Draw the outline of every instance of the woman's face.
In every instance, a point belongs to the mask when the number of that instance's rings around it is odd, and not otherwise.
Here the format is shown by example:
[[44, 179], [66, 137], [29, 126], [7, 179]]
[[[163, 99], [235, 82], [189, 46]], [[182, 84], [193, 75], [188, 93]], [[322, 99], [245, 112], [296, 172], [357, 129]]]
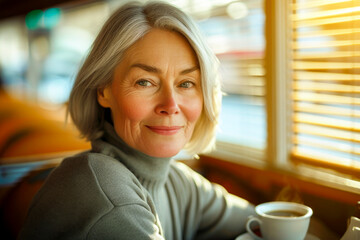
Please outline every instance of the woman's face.
[[203, 101], [201, 86], [201, 78], [199, 66], [196, 55], [187, 40], [181, 35], [177, 33], [158, 29], [153, 29], [128, 49], [119, 65], [116, 67], [113, 82], [105, 88], [98, 91], [98, 101], [101, 106], [111, 109], [114, 126], [117, 133], [128, 145], [148, 155], [156, 157], [170, 157], [177, 154], [191, 138], [195, 125], [202, 111]]

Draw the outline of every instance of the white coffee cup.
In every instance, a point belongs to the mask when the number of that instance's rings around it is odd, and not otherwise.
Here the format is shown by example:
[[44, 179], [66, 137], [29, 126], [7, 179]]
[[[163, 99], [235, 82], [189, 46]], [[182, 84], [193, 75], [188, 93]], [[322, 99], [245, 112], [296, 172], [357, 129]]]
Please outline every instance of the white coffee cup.
[[[249, 234], [256, 240], [304, 240], [306, 236], [313, 211], [310, 207], [301, 204], [290, 202], [268, 202], [256, 206], [255, 211], [258, 216], [250, 216], [247, 222], [246, 227]], [[252, 226], [256, 221], [259, 225], [262, 237], [260, 237], [253, 232]]]

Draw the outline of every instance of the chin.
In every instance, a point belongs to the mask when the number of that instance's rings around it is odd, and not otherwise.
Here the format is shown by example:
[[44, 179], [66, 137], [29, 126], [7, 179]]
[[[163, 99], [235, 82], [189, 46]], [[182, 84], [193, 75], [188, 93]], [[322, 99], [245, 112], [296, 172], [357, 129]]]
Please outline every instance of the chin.
[[178, 151], [174, 153], [172, 152], [168, 153], [162, 152], [164, 153], [150, 154], [150, 156], [161, 158], [169, 158], [173, 157], [179, 153], [181, 151]]
[[150, 151], [147, 153], [146, 154], [153, 157], [166, 158], [170, 158], [176, 155], [180, 152], [182, 148], [173, 148], [173, 149], [169, 147], [161, 147], [156, 151]]

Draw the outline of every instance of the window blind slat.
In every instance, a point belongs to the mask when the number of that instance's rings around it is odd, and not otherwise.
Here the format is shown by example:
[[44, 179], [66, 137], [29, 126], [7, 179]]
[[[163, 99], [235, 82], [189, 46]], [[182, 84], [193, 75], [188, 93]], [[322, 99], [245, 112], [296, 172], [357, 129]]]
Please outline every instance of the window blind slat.
[[[331, 155], [330, 156], [326, 156], [300, 152], [298, 149], [294, 148], [293, 153], [292, 151], [291, 157], [294, 163], [296, 164], [300, 163], [301, 164], [310, 164], [314, 166], [323, 168], [328, 169], [335, 169], [340, 172], [351, 175], [355, 178], [360, 178], [360, 168], [359, 164], [353, 161], [347, 162], [350, 161], [346, 158], [335, 157]], [[342, 162], [342, 164], [339, 163]]]
[[294, 22], [293, 23], [294, 28], [314, 27], [320, 27], [326, 25], [344, 23], [350, 23], [354, 21], [359, 21], [360, 19], [360, 14], [359, 16], [355, 16], [337, 17], [327, 19], [309, 20], [300, 21]]
[[329, 128], [321, 126], [314, 126], [306, 124], [300, 123], [301, 124], [296, 124], [294, 127], [294, 132], [296, 133], [300, 133], [304, 134], [304, 133], [315, 136], [327, 137], [333, 139], [338, 139], [347, 141], [352, 142], [360, 143], [360, 134], [358, 133], [354, 133], [350, 131], [346, 131], [342, 130]]
[[354, 98], [352, 97], [335, 95], [307, 92], [294, 92], [293, 95], [293, 100], [298, 101], [303, 101], [319, 103], [330, 104], [335, 104], [356, 105], [360, 105], [360, 97], [358, 98]]
[[313, 52], [307, 53], [301, 52], [303, 53], [298, 52], [294, 52], [293, 55], [293, 59], [296, 60], [303, 59], [301, 60], [308, 59], [316, 59], [321, 60], [326, 59], [326, 60], [330, 59], [341, 58], [355, 58], [360, 57], [360, 51], [350, 51], [352, 52], [346, 51], [330, 52], [326, 52], [326, 53], [318, 51], [319, 52]]
[[328, 17], [327, 19], [329, 18], [333, 18], [340, 15], [349, 15], [352, 17], [353, 14], [358, 14], [360, 11], [360, 7], [350, 7], [348, 8], [336, 9], [324, 11], [311, 11], [303, 13], [300, 15], [294, 15], [292, 19], [294, 21], [308, 21], [314, 19], [320, 19]]
[[333, 83], [314, 82], [308, 81], [295, 81], [293, 85], [293, 89], [303, 91], [309, 90], [310, 91], [324, 92], [341, 93], [347, 93], [351, 94], [360, 93], [360, 86], [354, 85], [349, 84], [349, 85]]
[[309, 1], [295, 2], [293, 5], [293, 10], [298, 10], [309, 9], [317, 7], [325, 7], [327, 6], [341, 3], [342, 4], [351, 2], [353, 0], [320, 0], [316, 1]]
[[293, 42], [293, 49], [315, 49], [324, 48], [341, 47], [345, 47], [357, 45], [360, 45], [360, 40], [344, 40], [340, 41], [327, 41], [326, 42], [322, 41], [310, 42], [312, 41], [303, 42], [297, 43], [299, 42]]
[[304, 145], [310, 147], [314, 147], [333, 151], [337, 151], [345, 153], [353, 153], [360, 156], [360, 148], [355, 148], [345, 142], [335, 141], [337, 142], [327, 140], [325, 139], [318, 139], [320, 138], [315, 139], [308, 136], [298, 136], [293, 139], [293, 142], [298, 145]]
[[325, 69], [323, 70], [332, 69], [356, 69], [354, 68], [360, 69], [360, 63], [354, 62], [324, 62], [304, 61], [294, 61], [293, 64], [293, 69], [296, 70], [309, 70], [309, 69], [314, 70], [318, 70]]
[[360, 110], [358, 110], [351, 108], [344, 108], [333, 106], [322, 105], [318, 104], [300, 102], [295, 102], [293, 108], [295, 112], [314, 113], [328, 115], [338, 116], [351, 117], [360, 118]]
[[[343, 170], [346, 172], [350, 172], [354, 174], [356, 174], [356, 176], [360, 176], [359, 172], [360, 168], [359, 164], [358, 162], [354, 162], [345, 157], [335, 156], [328, 153], [326, 153], [315, 151], [307, 151], [305, 152], [300, 149], [295, 148], [293, 151], [293, 156], [300, 158], [298, 159], [306, 158], [317, 165], [318, 162], [323, 162], [322, 167], [327, 167], [332, 166], [337, 169], [340, 169], [342, 165], [343, 166], [347, 166], [347, 167], [352, 170], [345, 171], [348, 169]], [[341, 162], [344, 164], [335, 164], [333, 163], [338, 163]], [[327, 161], [323, 160], [327, 158]]]
[[324, 72], [304, 71], [295, 71], [293, 74], [293, 79], [298, 80], [302, 80], [327, 81], [331, 80], [334, 81], [350, 81], [359, 82], [360, 80], [360, 74], [352, 74], [342, 73]]
[[331, 36], [348, 35], [356, 33], [360, 33], [360, 28], [349, 28], [345, 29], [341, 29], [333, 30], [334, 29], [326, 30], [319, 30], [315, 29], [311, 31], [302, 32], [298, 32], [294, 33], [294, 37], [297, 38], [302, 39], [309, 38], [307, 39], [312, 39], [316, 37], [327, 37]]
[[293, 15], [292, 20], [295, 21], [299, 21], [316, 19], [327, 18], [332, 18], [339, 15], [348, 15], [353, 16], [353, 14], [358, 14], [360, 11], [360, 6], [354, 6], [356, 7], [352, 7], [337, 9], [327, 10], [313, 11], [303, 12], [301, 15], [297, 14]]
[[335, 129], [348, 130], [346, 131], [359, 132], [360, 134], [360, 122], [358, 123], [347, 120], [337, 119], [331, 116], [330, 117], [320, 116], [302, 113], [295, 113], [294, 116], [294, 122], [297, 123], [304, 123], [318, 126], [327, 127]]

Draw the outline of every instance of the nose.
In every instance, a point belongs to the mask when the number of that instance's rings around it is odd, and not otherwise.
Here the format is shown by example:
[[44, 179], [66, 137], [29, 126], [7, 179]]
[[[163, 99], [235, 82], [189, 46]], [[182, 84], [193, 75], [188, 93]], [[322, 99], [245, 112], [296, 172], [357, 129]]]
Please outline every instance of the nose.
[[179, 113], [180, 109], [179, 107], [174, 93], [173, 90], [168, 89], [161, 92], [159, 98], [160, 100], [155, 109], [156, 113], [160, 115], [168, 116]]

